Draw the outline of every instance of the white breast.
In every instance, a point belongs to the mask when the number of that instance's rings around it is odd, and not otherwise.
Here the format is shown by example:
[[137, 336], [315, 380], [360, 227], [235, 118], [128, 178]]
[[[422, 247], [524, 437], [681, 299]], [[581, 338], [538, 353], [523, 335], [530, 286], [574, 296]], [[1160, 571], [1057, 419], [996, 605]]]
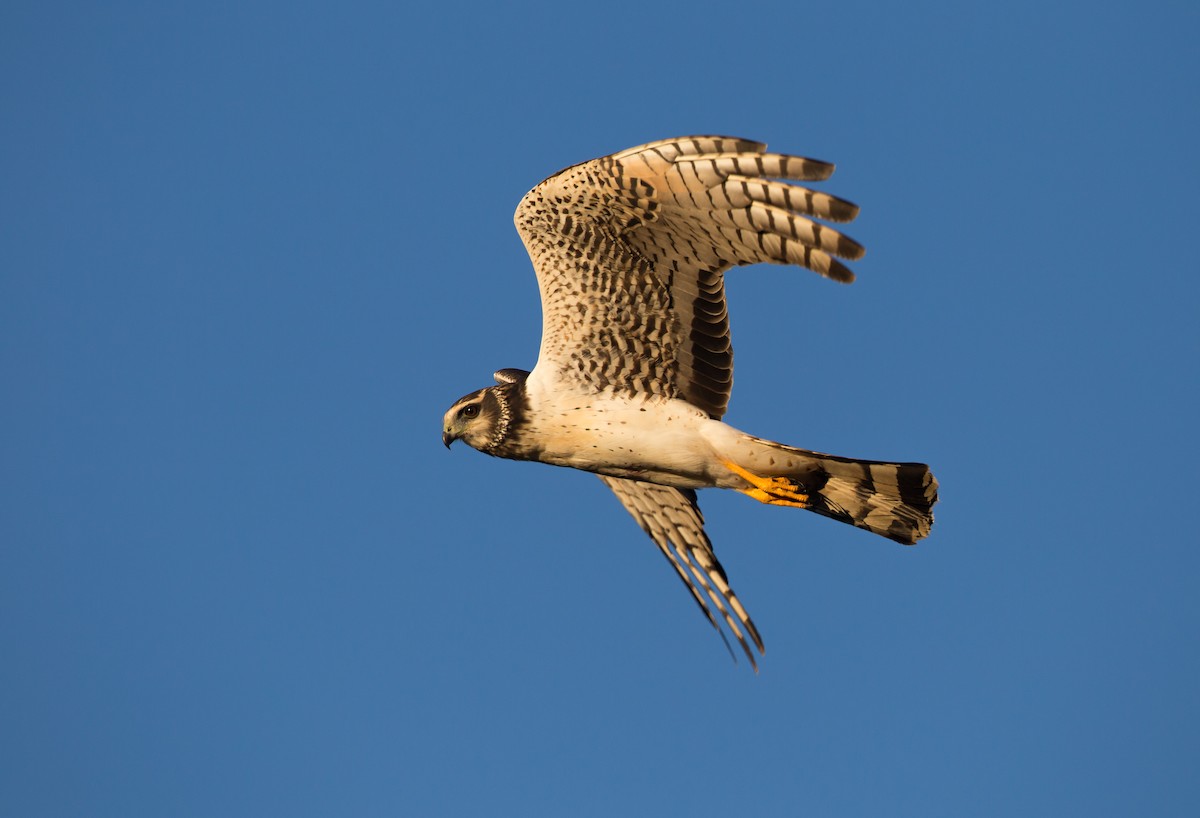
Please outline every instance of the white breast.
[[642, 479], [683, 488], [694, 488], [713, 485], [710, 466], [714, 463], [714, 452], [701, 431], [706, 425], [716, 423], [695, 407], [681, 400], [639, 399], [609, 395], [582, 396], [560, 393], [549, 395], [530, 395], [530, 433], [535, 434], [542, 449], [539, 461], [620, 477]]

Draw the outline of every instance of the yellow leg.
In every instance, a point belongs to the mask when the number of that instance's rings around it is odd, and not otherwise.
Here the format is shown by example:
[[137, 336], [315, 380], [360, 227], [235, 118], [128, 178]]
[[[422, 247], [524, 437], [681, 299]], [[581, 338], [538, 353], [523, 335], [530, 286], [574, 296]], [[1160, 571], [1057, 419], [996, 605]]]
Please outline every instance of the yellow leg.
[[723, 465], [749, 483], [753, 488], [737, 490], [760, 502], [767, 504], [804, 508], [808, 507], [808, 495], [797, 490], [797, 484], [787, 478], [779, 477], [761, 477], [746, 470], [731, 461], [723, 461]]

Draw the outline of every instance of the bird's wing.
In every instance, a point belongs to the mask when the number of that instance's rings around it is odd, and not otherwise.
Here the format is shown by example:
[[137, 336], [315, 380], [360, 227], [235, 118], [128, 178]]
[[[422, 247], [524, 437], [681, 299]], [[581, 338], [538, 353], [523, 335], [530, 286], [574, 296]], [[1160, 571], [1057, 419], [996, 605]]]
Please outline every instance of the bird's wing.
[[727, 137], [697, 136], [654, 142], [567, 168], [539, 184], [523, 198], [513, 218], [537, 272], [543, 311], [543, 333], [538, 364], [531, 378], [554, 388], [683, 398], [718, 419], [727, 408], [732, 381], [732, 359], [723, 275], [729, 267], [764, 262], [799, 265], [841, 282], [853, 281], [853, 273], [834, 257], [859, 259], [862, 246], [810, 217], [836, 222], [853, 220], [859, 209], [849, 202], [781, 180], [823, 180], [833, 172], [832, 164], [768, 152], [762, 143]]
[[600, 476], [601, 480], [613, 491], [638, 524], [653, 540], [670, 563], [714, 628], [726, 639], [718, 621], [719, 615], [737, 639], [753, 667], [757, 670], [756, 659], [747, 642], [747, 634], [761, 655], [764, 651], [764, 645], [754, 624], [730, 586], [703, 527], [704, 522], [693, 490], [683, 490], [635, 480]]

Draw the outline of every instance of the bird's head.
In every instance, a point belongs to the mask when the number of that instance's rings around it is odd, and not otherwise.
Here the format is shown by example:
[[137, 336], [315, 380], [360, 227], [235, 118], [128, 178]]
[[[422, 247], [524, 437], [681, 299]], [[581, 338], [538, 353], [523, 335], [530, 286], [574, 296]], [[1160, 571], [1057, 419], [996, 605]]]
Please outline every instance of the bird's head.
[[485, 388], [469, 394], [456, 401], [444, 415], [442, 440], [448, 449], [455, 440], [461, 439], [474, 448], [489, 454], [510, 457], [515, 455], [496, 450], [520, 424], [525, 403], [525, 382], [530, 373], [522, 369], [506, 368], [493, 373], [497, 386]]
[[442, 441], [448, 449], [455, 440], [461, 439], [473, 448], [486, 452], [502, 441], [507, 429], [507, 422], [502, 402], [496, 394], [497, 387], [489, 387], [471, 393], [457, 400], [444, 415]]

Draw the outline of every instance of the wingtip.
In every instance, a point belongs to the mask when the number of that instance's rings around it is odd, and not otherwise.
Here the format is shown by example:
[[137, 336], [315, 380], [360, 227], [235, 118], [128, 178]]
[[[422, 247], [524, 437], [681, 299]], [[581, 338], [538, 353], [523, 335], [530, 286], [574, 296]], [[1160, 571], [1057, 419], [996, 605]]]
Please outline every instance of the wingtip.
[[856, 275], [851, 269], [835, 259], [831, 259], [828, 271], [825, 275], [830, 279], [839, 283], [846, 284], [852, 284], [856, 279]]

